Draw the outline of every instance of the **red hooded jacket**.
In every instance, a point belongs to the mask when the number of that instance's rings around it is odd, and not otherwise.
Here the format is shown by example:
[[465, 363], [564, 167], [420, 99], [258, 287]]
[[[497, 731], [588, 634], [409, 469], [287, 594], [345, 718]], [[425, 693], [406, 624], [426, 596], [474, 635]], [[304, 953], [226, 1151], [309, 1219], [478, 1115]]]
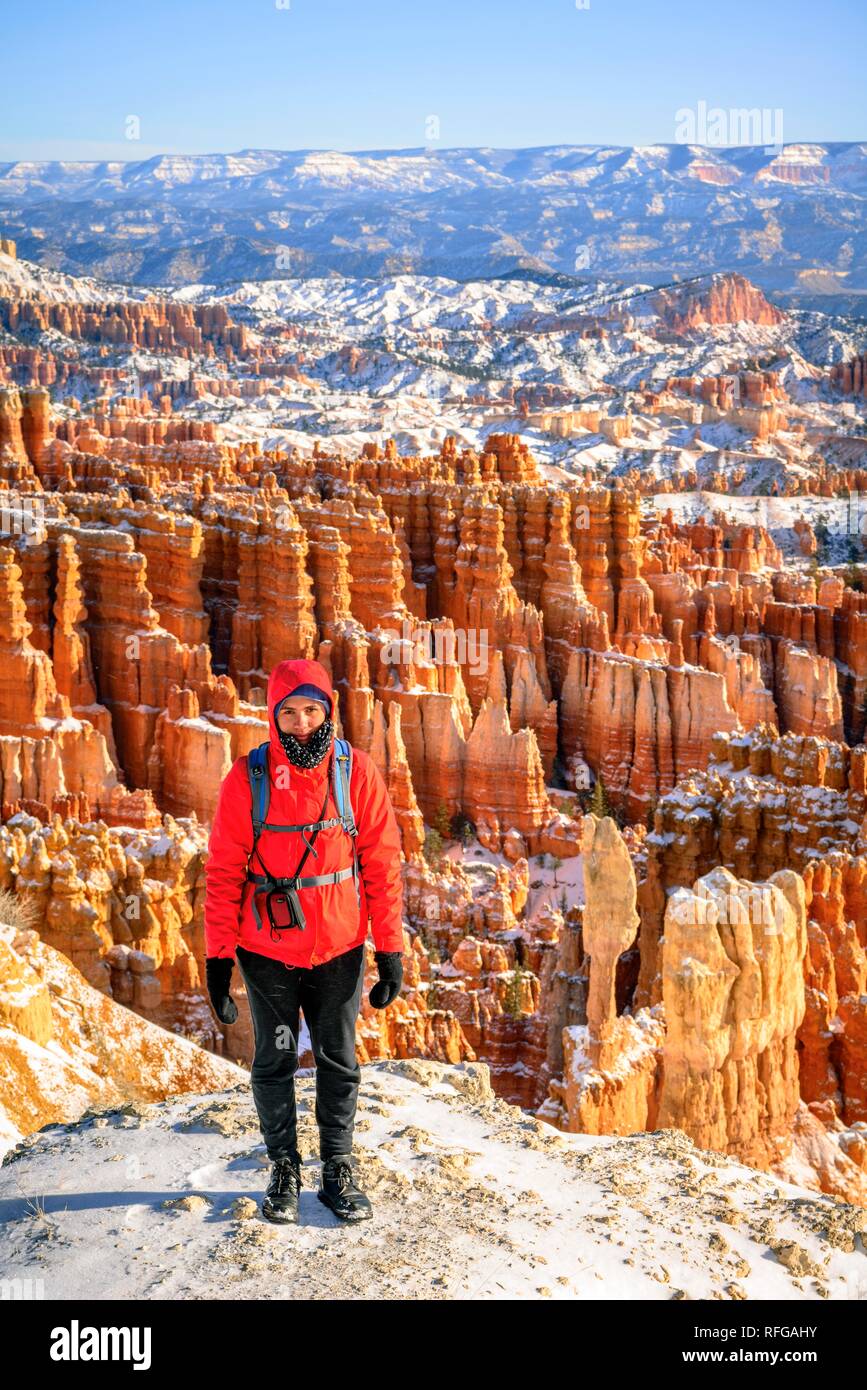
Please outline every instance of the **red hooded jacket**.
[[[313, 967], [366, 941], [369, 917], [376, 950], [403, 951], [401, 851], [400, 833], [384, 780], [368, 753], [354, 747], [350, 791], [358, 833], [355, 843], [359, 862], [360, 911], [352, 876], [336, 883], [297, 889], [306, 922], [305, 930], [292, 928], [275, 933], [280, 939], [273, 940], [263, 897], [258, 900], [263, 929], [257, 929], [251, 903], [253, 884], [246, 879], [247, 863], [253, 846], [252, 801], [245, 754], [237, 759], [222, 783], [209, 841], [204, 915], [207, 956], [232, 957], [237, 945], [296, 966]], [[331, 749], [316, 768], [299, 768], [288, 761], [275, 723], [274, 708], [299, 685], [312, 682], [330, 696], [334, 713], [334, 692], [326, 669], [314, 660], [298, 659], [279, 662], [270, 673], [268, 684], [270, 806], [265, 820], [274, 824], [302, 824], [338, 816], [330, 777]], [[279, 833], [262, 830], [250, 870], [262, 874], [259, 852], [269, 872], [279, 877], [294, 873], [306, 847], [300, 831]], [[318, 831], [301, 876], [326, 874], [353, 865], [351, 839], [341, 826]], [[331, 785], [325, 812], [320, 816], [327, 782]]]

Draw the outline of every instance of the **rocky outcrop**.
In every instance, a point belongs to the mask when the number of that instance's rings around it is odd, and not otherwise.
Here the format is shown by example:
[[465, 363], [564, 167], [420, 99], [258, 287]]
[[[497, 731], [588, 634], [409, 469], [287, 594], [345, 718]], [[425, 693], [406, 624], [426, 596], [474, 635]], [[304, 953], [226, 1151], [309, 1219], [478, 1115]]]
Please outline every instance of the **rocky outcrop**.
[[832, 386], [844, 394], [860, 394], [864, 395], [867, 390], [867, 353], [863, 353], [846, 362], [838, 363], [831, 366], [828, 373], [828, 379]]
[[831, 658], [816, 655], [787, 641], [781, 641], [777, 646], [775, 663], [778, 704], [784, 727], [795, 734], [812, 734], [837, 740], [843, 738], [843, 717], [842, 704], [837, 685], [837, 671]]
[[[191, 1040], [147, 1021], [126, 1005], [133, 999], [111, 998], [88, 983], [66, 954], [46, 942], [40, 932], [20, 921], [12, 926], [3, 919], [10, 914], [0, 907], [0, 1147], [5, 1148], [49, 1125], [74, 1123], [90, 1109], [148, 1103], [174, 1095], [216, 1089], [243, 1081], [244, 1073]], [[136, 982], [137, 959], [127, 960], [129, 976]]]
[[[615, 1016], [617, 946], [629, 946], [636, 928], [619, 926], [635, 914], [636, 884], [623, 842], [612, 856], [610, 876], [594, 845], [602, 822], [589, 817], [587, 901], [583, 916], [591, 931], [576, 955], [574, 935], [565, 937], [557, 977], [573, 986], [548, 997], [567, 1006], [557, 1019], [562, 1028], [561, 1072], [549, 1081], [549, 1094], [536, 1113], [564, 1130], [592, 1133], [633, 1133], [638, 1129], [672, 1128], [686, 1132], [699, 1147], [733, 1155], [755, 1167], [780, 1173], [810, 1171], [810, 1185], [852, 1203], [867, 1204], [867, 1167], [854, 1107], [841, 1118], [827, 1102], [805, 1105], [799, 1063], [800, 1030], [808, 1016], [808, 889], [802, 877], [786, 868], [763, 882], [749, 882], [720, 867], [668, 895], [660, 954], [661, 998], [653, 1005]], [[599, 1019], [616, 1044], [608, 1054], [598, 1041]], [[616, 846], [616, 830], [605, 835]]]
[[615, 993], [615, 970], [618, 959], [633, 943], [639, 926], [634, 872], [628, 850], [612, 818], [587, 815], [583, 823], [582, 857], [585, 892], [585, 902], [582, 920], [584, 950], [590, 959], [590, 987], [587, 1005], [589, 1062], [602, 1069], [611, 1068], [623, 1048], [618, 1038]]
[[807, 950], [806, 903], [803, 880], [791, 870], [781, 870], [765, 882], [749, 883], [720, 868], [698, 879], [693, 889], [679, 888], [670, 896], [666, 909], [662, 956], [663, 996], [666, 1027], [658, 1124], [682, 1129], [701, 1147], [735, 1154], [755, 1167], [766, 1168], [788, 1150], [799, 1099], [796, 1035], [805, 1013], [803, 961]]
[[169, 352], [182, 356], [197, 353], [213, 356], [216, 347], [229, 347], [243, 353], [247, 333], [243, 326], [233, 324], [224, 305], [191, 305], [158, 298], [92, 305], [29, 297], [18, 299], [0, 298], [0, 326], [14, 333], [26, 328], [35, 331], [54, 330], [68, 338], [115, 345], [125, 344], [148, 350]]
[[[616, 804], [623, 806], [630, 818], [644, 819], [660, 795], [669, 791], [680, 774], [707, 761], [717, 731], [738, 729], [738, 716], [729, 704], [724, 675], [686, 666], [673, 667], [608, 653], [578, 651], [572, 657], [562, 695], [562, 746], [568, 759], [580, 752]], [[758, 717], [761, 707], [750, 710], [750, 717]]]
[[549, 971], [547, 1003], [560, 1038], [548, 1035], [548, 1094], [537, 1113], [564, 1130], [594, 1133], [629, 1133], [655, 1127], [658, 1103], [660, 1055], [665, 1033], [660, 1009], [641, 1011], [633, 1018], [618, 1012], [618, 962], [633, 944], [639, 924], [635, 873], [628, 849], [612, 818], [587, 815], [583, 823], [582, 858], [585, 895], [579, 930], [563, 933], [555, 975]]
[[775, 326], [784, 322], [786, 315], [767, 300], [761, 291], [742, 276], [735, 273], [714, 274], [707, 282], [699, 281], [695, 287], [688, 283], [659, 291], [654, 300], [654, 308], [668, 328], [677, 333], [682, 333], [698, 327], [744, 322], [765, 326]]

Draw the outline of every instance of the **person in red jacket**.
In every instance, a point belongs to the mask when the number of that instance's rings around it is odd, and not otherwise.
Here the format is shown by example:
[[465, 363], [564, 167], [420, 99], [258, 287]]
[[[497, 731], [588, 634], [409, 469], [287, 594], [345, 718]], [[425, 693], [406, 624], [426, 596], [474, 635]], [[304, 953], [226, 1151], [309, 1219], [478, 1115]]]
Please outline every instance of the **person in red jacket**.
[[[318, 661], [301, 659], [279, 662], [270, 673], [267, 692], [269, 731], [267, 767], [271, 795], [264, 825], [254, 844], [253, 802], [246, 754], [236, 760], [222, 783], [210, 836], [206, 868], [205, 921], [207, 987], [216, 1013], [226, 1024], [237, 1020], [237, 1008], [229, 993], [234, 956], [237, 960], [253, 1017], [255, 1044], [250, 1083], [272, 1171], [262, 1210], [270, 1221], [297, 1221], [302, 1158], [298, 1150], [294, 1076], [298, 1066], [299, 1013], [306, 1019], [316, 1066], [316, 1113], [323, 1169], [318, 1196], [342, 1220], [366, 1219], [372, 1215], [369, 1199], [354, 1183], [352, 1145], [360, 1074], [355, 1045], [355, 1025], [361, 999], [369, 918], [379, 976], [369, 995], [371, 1005], [384, 1009], [401, 989], [403, 941], [400, 833], [383, 778], [369, 754], [353, 746], [350, 796], [357, 832], [354, 839], [337, 819], [341, 812], [334, 799], [334, 693], [329, 674]], [[294, 925], [284, 897], [269, 912], [268, 895], [274, 880], [317, 877], [327, 882], [293, 887], [305, 924]]]

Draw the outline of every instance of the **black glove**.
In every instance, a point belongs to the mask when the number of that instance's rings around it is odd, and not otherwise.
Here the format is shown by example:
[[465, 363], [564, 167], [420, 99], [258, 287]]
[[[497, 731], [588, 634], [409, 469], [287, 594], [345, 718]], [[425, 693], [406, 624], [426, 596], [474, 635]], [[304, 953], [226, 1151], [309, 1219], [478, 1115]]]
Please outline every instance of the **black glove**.
[[232, 957], [207, 957], [206, 962], [206, 980], [208, 992], [217, 1017], [226, 1024], [234, 1023], [238, 1016], [237, 1007], [229, 992], [234, 963]]
[[369, 999], [371, 1005], [378, 1009], [385, 1008], [395, 999], [401, 988], [403, 980], [402, 952], [375, 952], [374, 957], [378, 968], [379, 980], [370, 990]]

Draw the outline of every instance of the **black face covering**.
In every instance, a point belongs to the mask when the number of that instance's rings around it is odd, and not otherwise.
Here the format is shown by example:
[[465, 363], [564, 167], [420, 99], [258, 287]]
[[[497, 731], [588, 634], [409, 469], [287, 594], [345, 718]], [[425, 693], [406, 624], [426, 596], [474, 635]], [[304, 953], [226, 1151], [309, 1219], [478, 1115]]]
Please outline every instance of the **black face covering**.
[[277, 726], [281, 743], [289, 761], [297, 767], [310, 768], [317, 766], [327, 754], [331, 745], [334, 728], [334, 722], [327, 717], [312, 733], [306, 742], [301, 742], [293, 735], [282, 730]]

